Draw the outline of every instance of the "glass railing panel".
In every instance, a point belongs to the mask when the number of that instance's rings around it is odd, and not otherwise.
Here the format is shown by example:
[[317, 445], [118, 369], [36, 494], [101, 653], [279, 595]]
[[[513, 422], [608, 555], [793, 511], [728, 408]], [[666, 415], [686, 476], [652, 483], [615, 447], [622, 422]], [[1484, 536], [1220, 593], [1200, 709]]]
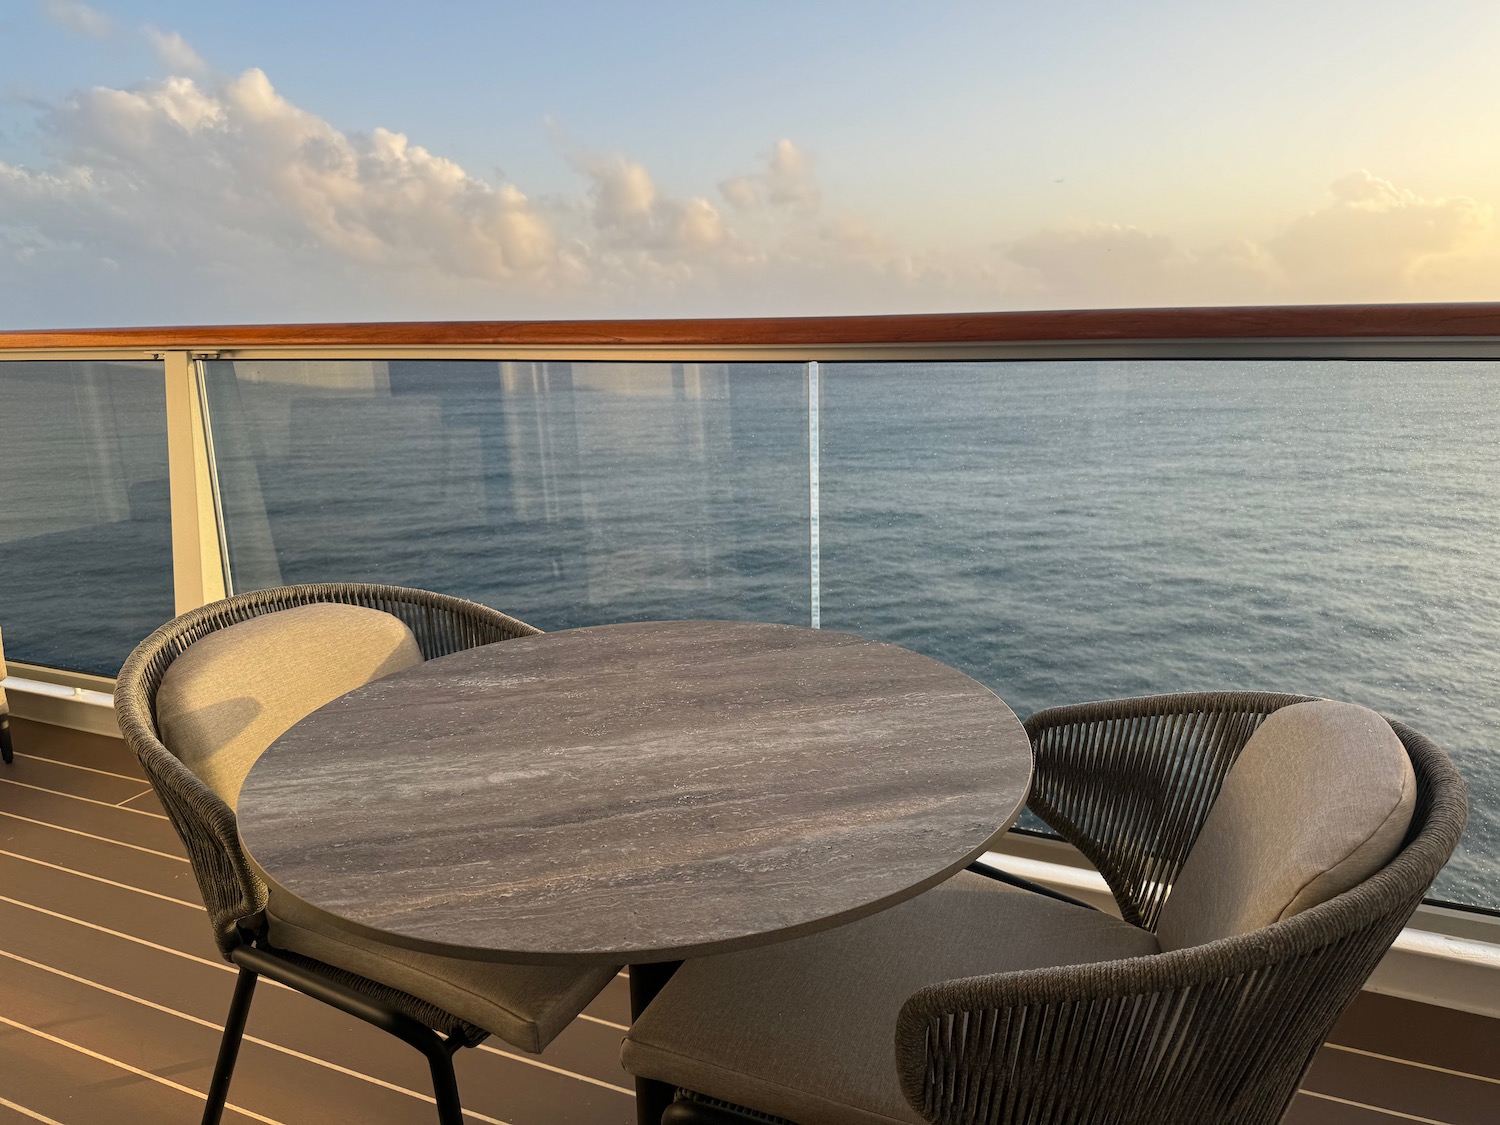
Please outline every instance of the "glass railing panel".
[[439, 590], [490, 604], [546, 630], [632, 619], [714, 617], [807, 623], [809, 610], [807, 520], [808, 471], [805, 372], [801, 364], [553, 363], [474, 361], [240, 361], [207, 362], [205, 375], [231, 582], [240, 591], [287, 583], [339, 580], [379, 581]]
[[1167, 691], [1225, 689], [1283, 690], [1358, 701], [1411, 724], [1451, 752], [1470, 783], [1472, 810], [1466, 839], [1433, 894], [1458, 903], [1500, 910], [1500, 689], [1500, 367], [1490, 362], [1076, 362], [826, 364], [822, 367], [821, 533], [823, 625], [896, 641], [960, 667], [993, 687], [1023, 716], [1045, 705]]
[[164, 377], [161, 362], [0, 362], [0, 618], [9, 659], [111, 676], [140, 639], [174, 614]]

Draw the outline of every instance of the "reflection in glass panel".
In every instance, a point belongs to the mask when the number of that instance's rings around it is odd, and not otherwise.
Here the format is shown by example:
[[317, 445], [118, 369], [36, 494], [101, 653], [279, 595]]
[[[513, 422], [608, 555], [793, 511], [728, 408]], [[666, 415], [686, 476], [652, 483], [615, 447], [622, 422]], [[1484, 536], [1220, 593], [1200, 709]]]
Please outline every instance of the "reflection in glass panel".
[[0, 618], [9, 659], [111, 676], [143, 637], [174, 615], [163, 367], [153, 362], [28, 362], [0, 361]]
[[236, 591], [308, 581], [367, 580], [436, 589], [490, 604], [546, 630], [632, 619], [714, 617], [806, 623], [809, 610], [807, 522], [808, 470], [804, 369], [792, 364], [567, 363], [428, 361], [229, 361], [208, 363], [206, 376], [231, 575]]
[[1354, 700], [1408, 722], [1452, 753], [1470, 783], [1473, 809], [1464, 845], [1435, 887], [1435, 896], [1500, 909], [1500, 756], [1493, 741], [1500, 714], [1500, 372], [1489, 362], [1090, 362], [830, 364], [822, 371], [822, 624], [906, 644], [966, 670], [996, 689], [1023, 716], [1046, 705], [1166, 691], [1221, 689], [1280, 690]]

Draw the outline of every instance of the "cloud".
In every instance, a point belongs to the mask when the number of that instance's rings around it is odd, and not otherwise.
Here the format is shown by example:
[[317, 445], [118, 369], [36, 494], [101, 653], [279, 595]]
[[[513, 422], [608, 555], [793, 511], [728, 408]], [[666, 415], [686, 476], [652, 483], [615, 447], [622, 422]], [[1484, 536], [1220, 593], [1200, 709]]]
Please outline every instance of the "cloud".
[[[575, 151], [568, 159], [581, 178], [577, 195], [532, 200], [515, 183], [480, 176], [392, 130], [348, 133], [285, 98], [259, 68], [232, 77], [216, 74], [180, 36], [146, 29], [166, 66], [197, 71], [122, 88], [97, 86], [46, 108], [41, 124], [53, 158], [42, 168], [0, 163], [0, 286], [24, 292], [23, 280], [67, 269], [117, 268], [120, 301], [144, 300], [127, 279], [142, 274], [171, 279], [156, 298], [167, 308], [150, 319], [181, 319], [170, 307], [189, 287], [196, 302], [215, 292], [236, 308], [217, 319], [286, 318], [293, 293], [305, 287], [316, 304], [296, 303], [295, 319], [329, 315], [347, 292], [364, 297], [364, 316], [496, 315], [498, 300], [509, 311], [668, 310], [685, 299], [699, 304], [761, 289], [769, 272], [807, 269], [806, 255], [850, 258], [856, 253], [852, 225], [806, 215], [801, 236], [785, 225], [755, 233], [737, 232], [709, 198], [663, 191], [644, 165], [623, 155]], [[779, 146], [762, 180], [767, 199], [807, 198], [805, 161], [788, 142]], [[92, 319], [119, 319], [104, 310]]]
[[630, 248], [668, 254], [697, 253], [725, 245], [728, 237], [726, 226], [718, 211], [705, 199], [695, 197], [683, 200], [661, 196], [646, 168], [621, 156], [603, 157], [582, 155], [574, 157], [574, 166], [590, 180], [591, 217], [594, 228], [603, 235], [600, 249]]
[[575, 162], [575, 166], [591, 179], [595, 224], [604, 229], [634, 227], [648, 222], [656, 199], [656, 190], [648, 171], [639, 164], [620, 157], [600, 159], [585, 159]]
[[1266, 244], [1289, 285], [1312, 298], [1351, 299], [1340, 294], [1358, 293], [1360, 300], [1409, 299], [1421, 291], [1420, 280], [1442, 266], [1434, 259], [1474, 253], [1493, 236], [1492, 209], [1468, 197], [1425, 199], [1361, 169], [1333, 182], [1331, 204], [1296, 218]]
[[62, 242], [91, 237], [112, 258], [119, 247], [215, 257], [244, 240], [275, 246], [291, 259], [323, 258], [326, 264], [428, 270], [460, 277], [495, 279], [542, 269], [555, 255], [549, 223], [514, 185], [485, 183], [399, 134], [378, 128], [367, 136], [346, 134], [281, 98], [263, 72], [253, 69], [214, 88], [180, 76], [123, 90], [95, 87], [54, 108], [47, 124], [67, 155], [59, 165], [42, 173], [0, 164], [0, 212]]
[[1034, 284], [1044, 293], [1074, 294], [1080, 300], [1155, 287], [1171, 266], [1176, 251], [1170, 238], [1128, 226], [1092, 224], [1070, 228], [1043, 230], [1014, 241], [1005, 248], [1005, 257], [1032, 273]]
[[1008, 234], [977, 227], [961, 246], [942, 251], [911, 244], [897, 231], [826, 200], [810, 155], [787, 138], [776, 142], [757, 171], [721, 178], [716, 199], [660, 181], [645, 163], [626, 154], [588, 151], [546, 125], [576, 179], [576, 189], [534, 198], [501, 175], [479, 175], [391, 129], [347, 132], [284, 97], [259, 68], [232, 77], [215, 71], [179, 35], [145, 29], [171, 77], [123, 88], [96, 86], [39, 110], [49, 149], [38, 167], [0, 163], [0, 297], [11, 314], [38, 324], [74, 323], [616, 315], [758, 315], [1065, 307], [1500, 297], [1500, 254], [1490, 208], [1468, 197], [1425, 198], [1364, 171], [1338, 178], [1324, 203], [1271, 229], [1204, 246], [1137, 225], [1085, 220]]
[[813, 208], [818, 206], [821, 196], [814, 174], [811, 159], [788, 139], [779, 140], [763, 172], [733, 177], [720, 182], [719, 189], [726, 201], [739, 211], [753, 211], [766, 206], [799, 206]]
[[165, 32], [150, 26], [141, 29], [163, 64], [171, 73], [179, 75], [202, 76], [208, 73], [209, 67], [194, 48], [177, 32]]
[[1002, 246], [1003, 257], [1024, 270], [1018, 284], [1034, 299], [1048, 303], [1111, 304], [1219, 304], [1476, 300], [1500, 298], [1500, 255], [1491, 208], [1467, 197], [1424, 198], [1361, 169], [1332, 181], [1328, 204], [1290, 219], [1267, 236], [1202, 248], [1185, 247], [1167, 236], [1127, 225], [1091, 224], [1035, 232]]
[[76, 0], [43, 0], [41, 7], [45, 17], [55, 24], [66, 29], [92, 38], [101, 39], [111, 36], [116, 30], [113, 21], [107, 16]]

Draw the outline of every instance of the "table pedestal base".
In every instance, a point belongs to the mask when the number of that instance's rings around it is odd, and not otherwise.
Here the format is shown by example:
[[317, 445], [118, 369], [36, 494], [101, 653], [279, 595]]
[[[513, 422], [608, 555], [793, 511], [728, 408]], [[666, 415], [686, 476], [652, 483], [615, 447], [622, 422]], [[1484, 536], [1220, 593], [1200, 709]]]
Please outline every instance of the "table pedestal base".
[[[679, 961], [645, 964], [633, 964], [628, 967], [632, 1025], [647, 1006], [681, 965]], [[635, 1081], [638, 1125], [660, 1125], [662, 1115], [673, 1099], [675, 1091], [671, 1084], [637, 1077]]]

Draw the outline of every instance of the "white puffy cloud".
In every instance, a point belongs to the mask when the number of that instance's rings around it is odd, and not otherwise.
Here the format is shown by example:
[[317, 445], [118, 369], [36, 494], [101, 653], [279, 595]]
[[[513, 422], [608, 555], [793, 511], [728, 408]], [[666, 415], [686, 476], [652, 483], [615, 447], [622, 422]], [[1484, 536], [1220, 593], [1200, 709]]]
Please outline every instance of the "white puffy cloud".
[[1266, 244], [1290, 287], [1310, 298], [1370, 300], [1411, 299], [1423, 292], [1422, 278], [1443, 267], [1437, 259], [1479, 251], [1493, 234], [1492, 209], [1468, 197], [1424, 199], [1362, 169], [1332, 182], [1332, 203], [1296, 218]]
[[76, 0], [43, 0], [41, 5], [44, 15], [51, 21], [59, 26], [92, 38], [107, 38], [115, 32], [115, 25], [108, 16]]
[[590, 218], [598, 238], [593, 247], [602, 253], [630, 249], [668, 258], [711, 251], [728, 243], [728, 230], [720, 213], [704, 198], [677, 199], [661, 195], [645, 167], [622, 156], [576, 155], [572, 165], [589, 180]]
[[[0, 287], [27, 290], [25, 280], [110, 262], [119, 272], [117, 298], [135, 309], [146, 294], [128, 289], [132, 275], [169, 279], [154, 294], [163, 311], [148, 314], [99, 312], [93, 319], [180, 319], [173, 302], [200, 304], [215, 292], [228, 309], [217, 319], [328, 317], [350, 292], [369, 302], [363, 316], [497, 315], [499, 311], [669, 311], [685, 299], [699, 304], [761, 287], [769, 270], [805, 268], [805, 261], [778, 258], [777, 242], [841, 254], [813, 215], [805, 239], [784, 228], [749, 235], [735, 231], [707, 197], [663, 192], [643, 164], [618, 155], [576, 154], [570, 159], [582, 182], [577, 197], [532, 200], [515, 184], [482, 179], [397, 132], [348, 133], [283, 97], [258, 68], [233, 77], [215, 75], [180, 37], [156, 33], [152, 38], [165, 64], [197, 70], [123, 89], [96, 86], [48, 108], [41, 123], [52, 142], [52, 159], [42, 168], [0, 163]], [[765, 180], [767, 196], [802, 191], [796, 149], [784, 143]]]
[[796, 205], [815, 209], [820, 201], [820, 193], [809, 157], [790, 140], [782, 138], [776, 145], [764, 171], [755, 174], [732, 177], [720, 182], [719, 189], [726, 201], [739, 211], [752, 211], [762, 207]]
[[554, 246], [549, 222], [515, 186], [483, 182], [397, 133], [378, 128], [367, 136], [345, 134], [279, 96], [264, 73], [253, 69], [216, 87], [179, 76], [125, 90], [97, 88], [76, 95], [52, 111], [48, 124], [64, 153], [57, 166], [40, 172], [0, 165], [0, 203], [9, 223], [68, 241], [91, 237], [107, 252], [115, 246], [179, 248], [183, 256], [215, 258], [240, 238], [273, 244], [293, 258], [322, 257], [336, 264], [416, 269], [489, 280], [539, 270], [553, 260]]
[[592, 181], [591, 192], [594, 202], [595, 223], [602, 228], [629, 227], [648, 221], [656, 198], [656, 189], [647, 170], [639, 164], [620, 157], [611, 159], [587, 161], [581, 168]]
[[1500, 297], [1500, 255], [1489, 208], [1469, 198], [1426, 199], [1362, 171], [1335, 181], [1329, 201], [1273, 230], [1206, 247], [1129, 224], [1088, 221], [1012, 234], [977, 227], [964, 246], [943, 252], [911, 246], [895, 231], [826, 203], [809, 155], [786, 138], [777, 142], [758, 171], [719, 180], [720, 202], [660, 183], [645, 164], [626, 155], [590, 153], [559, 139], [577, 181], [575, 192], [531, 198], [516, 184], [478, 175], [395, 131], [346, 132], [281, 95], [258, 68], [233, 77], [214, 72], [180, 36], [146, 30], [172, 77], [124, 88], [83, 90], [41, 111], [50, 154], [39, 167], [0, 162], [0, 295], [12, 324], [604, 315], [759, 315], [1126, 305], [1271, 303], [1304, 300], [1479, 299]]
[[206, 63], [192, 46], [178, 32], [165, 32], [150, 26], [143, 29], [143, 33], [165, 67], [174, 74], [197, 76], [208, 74], [209, 69]]

